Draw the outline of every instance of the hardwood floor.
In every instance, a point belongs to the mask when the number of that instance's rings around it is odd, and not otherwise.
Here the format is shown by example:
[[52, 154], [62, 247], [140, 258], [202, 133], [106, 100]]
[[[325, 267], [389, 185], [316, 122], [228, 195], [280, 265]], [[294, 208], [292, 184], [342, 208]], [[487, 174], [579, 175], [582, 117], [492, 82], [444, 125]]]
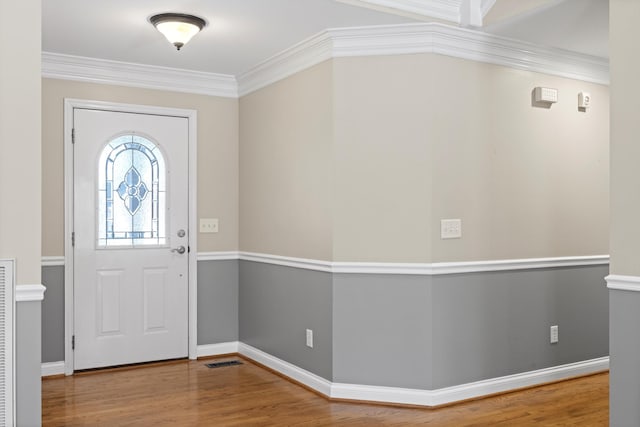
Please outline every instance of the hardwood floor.
[[[237, 357], [227, 357], [214, 360], [178, 361], [128, 368], [77, 374], [73, 376], [43, 379], [43, 426], [343, 426], [404, 426], [419, 425], [442, 426], [606, 426], [608, 422], [608, 373], [601, 374], [436, 409], [407, 408], [355, 403], [331, 402], [248, 361]], [[209, 369], [204, 363], [234, 359], [243, 361], [243, 365]]]

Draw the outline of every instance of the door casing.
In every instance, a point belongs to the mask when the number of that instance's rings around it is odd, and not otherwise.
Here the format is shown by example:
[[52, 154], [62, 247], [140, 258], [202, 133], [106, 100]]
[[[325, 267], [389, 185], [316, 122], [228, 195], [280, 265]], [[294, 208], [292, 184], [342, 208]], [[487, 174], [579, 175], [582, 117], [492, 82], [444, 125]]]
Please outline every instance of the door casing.
[[72, 242], [72, 233], [74, 228], [73, 205], [74, 201], [73, 150], [72, 132], [75, 108], [155, 115], [183, 117], [188, 119], [188, 134], [189, 157], [188, 161], [189, 209], [188, 225], [189, 229], [188, 278], [188, 352], [190, 360], [197, 358], [197, 202], [197, 111], [193, 110], [107, 102], [77, 99], [65, 98], [64, 103], [64, 172], [65, 186], [64, 190], [65, 222], [64, 238], [65, 254], [65, 276], [64, 280], [65, 304], [65, 375], [71, 375], [74, 371], [74, 356], [72, 346], [72, 339], [74, 332], [74, 254]]

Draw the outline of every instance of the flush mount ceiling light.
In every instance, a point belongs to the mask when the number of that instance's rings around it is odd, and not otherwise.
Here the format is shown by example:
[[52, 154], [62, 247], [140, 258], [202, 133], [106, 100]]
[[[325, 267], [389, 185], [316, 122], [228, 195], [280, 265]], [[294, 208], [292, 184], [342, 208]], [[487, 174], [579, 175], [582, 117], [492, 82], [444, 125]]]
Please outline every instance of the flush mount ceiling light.
[[192, 15], [176, 13], [164, 13], [155, 15], [149, 18], [149, 21], [155, 26], [157, 30], [165, 36], [170, 43], [171, 43], [179, 50], [195, 35], [206, 26], [206, 20]]

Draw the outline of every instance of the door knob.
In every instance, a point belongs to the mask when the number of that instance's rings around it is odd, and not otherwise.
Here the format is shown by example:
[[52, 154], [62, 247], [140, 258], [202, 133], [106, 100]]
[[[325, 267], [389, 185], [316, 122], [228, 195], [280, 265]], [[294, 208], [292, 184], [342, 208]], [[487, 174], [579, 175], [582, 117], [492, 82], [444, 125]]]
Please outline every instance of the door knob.
[[186, 248], [184, 246], [180, 246], [177, 248], [171, 249], [171, 252], [175, 252], [179, 254], [184, 254], [186, 252]]

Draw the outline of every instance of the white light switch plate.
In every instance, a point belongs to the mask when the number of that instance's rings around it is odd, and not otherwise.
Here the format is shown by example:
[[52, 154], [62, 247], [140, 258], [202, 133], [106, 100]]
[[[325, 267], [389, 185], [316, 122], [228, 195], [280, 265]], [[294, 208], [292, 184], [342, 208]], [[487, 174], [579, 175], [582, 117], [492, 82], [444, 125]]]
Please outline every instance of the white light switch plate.
[[461, 219], [442, 219], [441, 222], [441, 239], [456, 239], [462, 237], [462, 232]]
[[200, 233], [217, 233], [218, 231], [218, 219], [216, 218], [201, 218], [199, 224], [199, 229]]

